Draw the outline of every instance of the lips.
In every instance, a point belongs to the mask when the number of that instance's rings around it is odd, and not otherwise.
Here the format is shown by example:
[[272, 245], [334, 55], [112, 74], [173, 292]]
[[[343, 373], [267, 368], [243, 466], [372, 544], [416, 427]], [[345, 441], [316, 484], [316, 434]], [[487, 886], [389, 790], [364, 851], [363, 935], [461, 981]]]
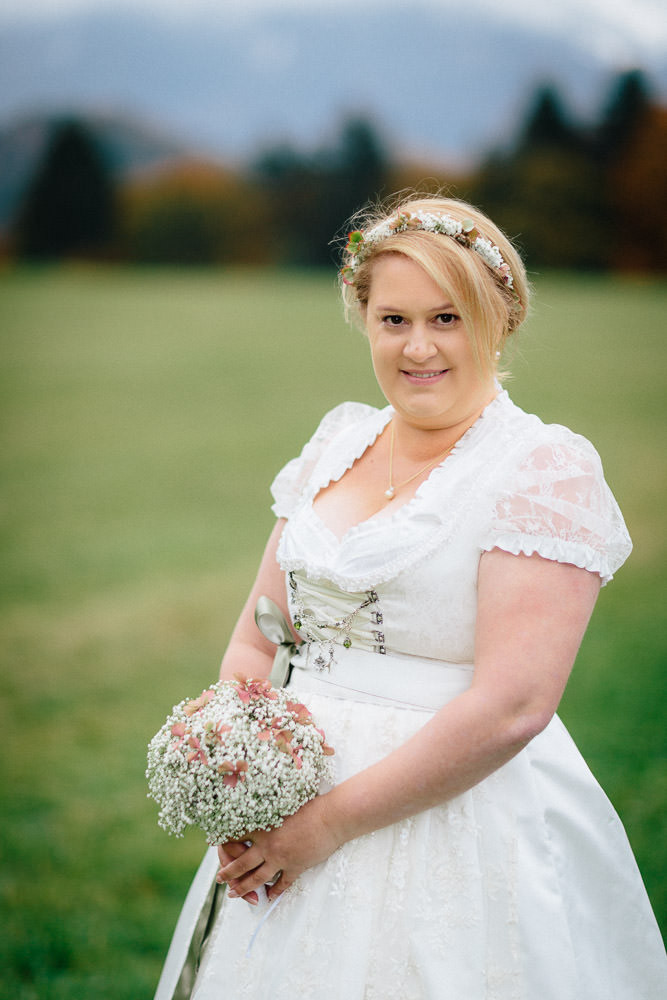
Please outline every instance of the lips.
[[441, 369], [443, 370], [421, 371], [402, 370], [402, 373], [408, 377], [417, 379], [421, 381], [429, 381], [445, 374], [449, 369]]

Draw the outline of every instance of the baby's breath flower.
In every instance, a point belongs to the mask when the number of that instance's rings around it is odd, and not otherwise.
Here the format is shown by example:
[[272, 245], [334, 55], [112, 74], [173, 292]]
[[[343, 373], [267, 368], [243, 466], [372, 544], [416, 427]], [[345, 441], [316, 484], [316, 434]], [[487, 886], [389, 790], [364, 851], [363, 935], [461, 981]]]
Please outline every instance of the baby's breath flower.
[[268, 681], [239, 678], [232, 681], [221, 681], [204, 691], [198, 699], [185, 699], [177, 705], [148, 746], [147, 776], [150, 796], [159, 804], [158, 825], [179, 837], [190, 824], [202, 828], [210, 844], [242, 839], [255, 829], [272, 829], [317, 794], [323, 782], [332, 780], [331, 754], [323, 733], [316, 727], [308, 709], [283, 689], [273, 689]]
[[395, 216], [376, 225], [365, 233], [359, 230], [350, 233], [345, 251], [349, 255], [341, 272], [344, 283], [350, 285], [354, 284], [355, 273], [366, 258], [373, 247], [398, 233], [421, 230], [427, 232], [443, 234], [451, 237], [480, 256], [491, 270], [495, 271], [502, 282], [509, 288], [513, 288], [513, 277], [508, 264], [504, 261], [499, 247], [480, 235], [471, 220], [465, 219], [462, 223], [446, 214], [425, 211], [420, 213], [403, 212], [399, 211]]

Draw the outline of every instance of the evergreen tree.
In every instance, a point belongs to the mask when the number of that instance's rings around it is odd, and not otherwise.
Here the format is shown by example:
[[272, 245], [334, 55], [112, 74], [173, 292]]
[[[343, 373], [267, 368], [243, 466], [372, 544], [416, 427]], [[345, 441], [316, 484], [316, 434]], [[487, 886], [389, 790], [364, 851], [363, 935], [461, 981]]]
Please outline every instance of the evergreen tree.
[[289, 147], [283, 147], [267, 152], [257, 164], [255, 169], [260, 185], [270, 196], [274, 206], [275, 246], [283, 262], [302, 264], [330, 264], [336, 253], [329, 246], [331, 240], [353, 213], [382, 192], [388, 169], [388, 163], [379, 138], [371, 123], [362, 118], [353, 117], [345, 121], [335, 147], [322, 149], [313, 155], [301, 156]]
[[572, 121], [556, 89], [551, 84], [544, 84], [537, 91], [516, 145], [516, 156], [540, 150], [556, 149], [570, 152], [581, 145], [581, 135], [577, 127]]
[[55, 259], [70, 255], [96, 254], [108, 248], [113, 236], [115, 199], [112, 179], [92, 136], [80, 122], [64, 121], [56, 127], [45, 155], [29, 187], [15, 227], [15, 242], [19, 256], [29, 259]]
[[652, 106], [652, 101], [647, 80], [641, 70], [632, 70], [619, 75], [613, 83], [606, 108], [603, 112], [596, 136], [596, 153], [603, 166], [613, 165], [621, 159], [625, 151], [634, 141]]

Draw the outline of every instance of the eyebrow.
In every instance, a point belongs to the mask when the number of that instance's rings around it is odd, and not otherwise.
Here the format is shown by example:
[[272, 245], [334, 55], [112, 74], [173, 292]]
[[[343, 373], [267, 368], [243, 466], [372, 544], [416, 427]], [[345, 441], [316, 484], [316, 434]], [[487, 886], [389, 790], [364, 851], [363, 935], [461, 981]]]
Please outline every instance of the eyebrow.
[[[379, 305], [375, 307], [377, 311], [399, 314], [402, 314], [405, 310], [392, 306]], [[431, 310], [427, 310], [437, 313], [452, 311], [455, 309], [453, 303], [447, 303], [447, 304], [436, 306]]]

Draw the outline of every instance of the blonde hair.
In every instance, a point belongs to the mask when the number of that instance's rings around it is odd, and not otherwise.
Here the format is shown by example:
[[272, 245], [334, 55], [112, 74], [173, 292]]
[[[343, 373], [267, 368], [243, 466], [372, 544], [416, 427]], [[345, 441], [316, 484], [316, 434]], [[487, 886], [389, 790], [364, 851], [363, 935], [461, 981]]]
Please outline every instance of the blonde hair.
[[[530, 290], [523, 262], [510, 241], [489, 218], [473, 206], [457, 199], [414, 193], [396, 195], [379, 207], [363, 211], [353, 218], [352, 225], [363, 233], [395, 218], [398, 212], [415, 215], [426, 213], [446, 215], [459, 222], [471, 221], [481, 236], [496, 246], [510, 270], [513, 282], [511, 287], [504, 283], [500, 274], [486, 263], [480, 255], [450, 236], [416, 228], [394, 233], [366, 248], [363, 259], [356, 263], [351, 277], [349, 270], [341, 272], [341, 290], [347, 319], [355, 321], [364, 329], [365, 308], [369, 300], [374, 262], [384, 254], [402, 254], [417, 263], [442, 290], [448, 293], [466, 328], [475, 357], [482, 368], [492, 371], [496, 366], [496, 354], [527, 317]], [[348, 252], [344, 264], [349, 264], [351, 256]]]

